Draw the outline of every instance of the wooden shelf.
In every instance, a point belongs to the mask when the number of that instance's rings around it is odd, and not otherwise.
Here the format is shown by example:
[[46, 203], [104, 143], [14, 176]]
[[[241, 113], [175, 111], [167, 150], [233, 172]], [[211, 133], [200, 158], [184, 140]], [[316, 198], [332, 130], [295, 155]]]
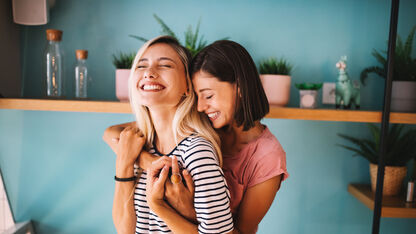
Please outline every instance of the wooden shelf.
[[75, 100], [59, 100], [37, 99], [0, 99], [0, 109], [11, 109], [24, 110], [47, 111], [55, 111], [78, 112], [94, 112], [117, 113], [131, 113], [130, 104], [125, 102], [103, 101]]
[[[382, 202], [381, 217], [400, 218], [416, 218], [416, 202], [410, 203], [405, 203], [405, 196], [384, 196]], [[365, 205], [373, 211], [374, 205], [374, 199], [375, 195], [371, 190], [371, 185], [355, 184], [349, 184], [348, 187], [348, 192], [352, 194], [356, 198]]]
[[[308, 120], [331, 121], [356, 122], [363, 122], [380, 123], [382, 118], [381, 112], [379, 111], [348, 110], [322, 109], [313, 109], [291, 108], [283, 108], [275, 107], [271, 106], [270, 113], [265, 117], [269, 118], [290, 119]], [[390, 122], [393, 123], [412, 124], [416, 124], [416, 113], [390, 113]]]
[[[4, 98], [0, 100], [0, 109], [36, 110], [39, 111], [58, 111], [81, 112], [93, 112], [116, 113], [131, 113], [130, 104], [126, 103], [111, 101], [58, 100], [36, 99], [12, 99]], [[374, 123], [381, 122], [381, 112], [377, 111], [347, 110], [323, 109], [317, 109], [285, 108], [271, 106], [270, 112], [265, 118], [288, 119], [326, 121], [360, 122], [372, 122]], [[390, 118], [390, 123], [416, 124], [416, 113], [391, 113]]]

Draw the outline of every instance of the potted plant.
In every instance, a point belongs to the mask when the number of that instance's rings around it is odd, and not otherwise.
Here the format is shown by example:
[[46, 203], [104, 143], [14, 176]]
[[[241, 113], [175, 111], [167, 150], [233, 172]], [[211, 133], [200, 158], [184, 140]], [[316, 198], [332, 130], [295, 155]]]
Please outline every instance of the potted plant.
[[120, 52], [117, 56], [113, 54], [113, 58], [112, 61], [114, 65], [116, 68], [116, 76], [115, 80], [116, 92], [116, 96], [120, 101], [125, 102], [129, 101], [128, 92], [128, 81], [130, 73], [130, 69], [132, 65], [133, 61], [135, 57], [135, 53], [122, 53]]
[[317, 104], [318, 90], [322, 88], [323, 83], [297, 83], [299, 84], [295, 84], [295, 87], [299, 89], [300, 93], [300, 108], [316, 108]]
[[[394, 125], [389, 129], [386, 141], [387, 147], [387, 151], [384, 159], [385, 163], [385, 174], [383, 188], [383, 195], [391, 196], [399, 193], [404, 178], [405, 178], [407, 171], [406, 165], [409, 160], [416, 157], [416, 129], [410, 129], [404, 132], [404, 125]], [[372, 139], [358, 138], [353, 137], [342, 134], [337, 134], [339, 136], [355, 145], [354, 147], [339, 144], [339, 146], [351, 151], [355, 152], [355, 154], [363, 157], [370, 162], [370, 173], [372, 190], [375, 191], [377, 176], [379, 152], [380, 140], [380, 128], [374, 124], [368, 124], [368, 127], [372, 135]]]
[[[394, 59], [393, 82], [392, 89], [391, 110], [398, 112], [416, 112], [416, 58], [412, 57], [413, 38], [416, 30], [416, 26], [414, 26], [410, 32], [404, 44], [400, 36], [397, 37]], [[374, 73], [381, 77], [386, 78], [387, 70], [387, 59], [378, 50], [373, 50], [372, 54], [380, 64], [380, 66], [373, 66], [365, 68], [361, 73], [361, 81], [365, 86], [365, 81], [369, 73]]]
[[[203, 39], [203, 36], [199, 37], [200, 19], [198, 22], [195, 32], [192, 30], [192, 26], [190, 24], [184, 34], [185, 38], [185, 42], [183, 43], [180, 41], [176, 35], [164, 21], [159, 17], [155, 14], [153, 14], [153, 15], [155, 19], [160, 25], [162, 29], [161, 34], [170, 36], [174, 38], [190, 51], [193, 57], [207, 45], [207, 41]], [[131, 37], [135, 38], [144, 42], [148, 41], [149, 40], [145, 38], [140, 36], [134, 35], [128, 35]], [[224, 40], [228, 39], [228, 37], [220, 39], [220, 40]]]
[[267, 97], [270, 104], [280, 106], [286, 106], [289, 101], [290, 93], [291, 77], [292, 65], [288, 63], [286, 59], [282, 58], [278, 59], [274, 58], [270, 58], [264, 60], [260, 62], [259, 67], [260, 78]]

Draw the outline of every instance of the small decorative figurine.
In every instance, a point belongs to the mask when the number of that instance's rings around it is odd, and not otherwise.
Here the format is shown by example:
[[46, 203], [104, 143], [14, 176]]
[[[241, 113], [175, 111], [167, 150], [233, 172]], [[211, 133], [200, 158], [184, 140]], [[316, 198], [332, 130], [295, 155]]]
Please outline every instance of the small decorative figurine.
[[339, 70], [338, 80], [336, 83], [336, 106], [337, 110], [341, 105], [345, 109], [350, 109], [352, 103], [354, 104], [356, 109], [360, 109], [360, 86], [358, 81], [351, 82], [346, 71], [347, 64], [346, 66], [347, 56], [342, 56], [339, 62], [337, 62], [336, 66]]

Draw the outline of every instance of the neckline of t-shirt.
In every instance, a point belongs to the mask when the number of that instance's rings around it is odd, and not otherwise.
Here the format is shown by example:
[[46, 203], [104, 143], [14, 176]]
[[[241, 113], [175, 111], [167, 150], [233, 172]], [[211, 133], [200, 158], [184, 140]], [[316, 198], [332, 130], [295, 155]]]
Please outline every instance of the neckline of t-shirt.
[[232, 155], [226, 155], [227, 158], [231, 158], [236, 156], [247, 149], [252, 145], [253, 145], [258, 141], [263, 138], [266, 134], [270, 133], [270, 131], [267, 126], [268, 125], [261, 125], [265, 127], [264, 128], [260, 135], [255, 139], [254, 139], [249, 142], [238, 152]]
[[158, 151], [158, 149], [157, 149], [155, 144], [155, 140], [153, 141], [152, 146], [156, 154], [158, 154], [160, 156], [168, 156], [172, 155], [175, 150], [176, 150], [178, 146], [182, 144], [185, 140], [191, 137], [196, 135], [196, 133], [193, 133], [183, 139], [172, 149], [170, 153], [166, 154], [164, 154]]

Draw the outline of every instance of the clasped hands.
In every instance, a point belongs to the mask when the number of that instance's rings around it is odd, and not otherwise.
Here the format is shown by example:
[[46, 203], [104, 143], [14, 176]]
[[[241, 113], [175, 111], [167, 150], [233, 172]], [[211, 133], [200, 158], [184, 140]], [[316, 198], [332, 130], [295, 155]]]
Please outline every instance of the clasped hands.
[[[176, 156], [171, 157], [163, 156], [153, 161], [147, 169], [146, 196], [149, 207], [154, 209], [168, 205], [175, 209], [179, 213], [190, 221], [195, 222], [196, 220], [196, 215], [194, 207], [194, 184], [191, 176], [186, 169], [180, 170], [180, 168]], [[145, 144], [146, 140], [140, 130], [136, 127], [128, 126], [120, 134], [120, 138], [114, 138], [113, 141], [117, 143], [116, 150], [117, 159], [116, 162], [116, 171], [122, 171], [126, 168], [130, 168], [136, 162], [140, 153], [140, 159], [146, 152], [142, 151], [142, 149]], [[169, 170], [171, 168], [172, 174], [171, 178], [168, 178]], [[184, 180], [178, 178], [181, 174]]]
[[[170, 157], [164, 156], [153, 162], [151, 166], [147, 171], [146, 194], [147, 200], [149, 205], [152, 210], [168, 205], [169, 205], [190, 221], [195, 222], [196, 220], [196, 214], [194, 208], [194, 203], [193, 199], [194, 195], [194, 186], [192, 178], [188, 171], [184, 168], [181, 172], [176, 156]], [[169, 170], [171, 167], [172, 173], [169, 179]], [[179, 177], [182, 173], [183, 180]]]

